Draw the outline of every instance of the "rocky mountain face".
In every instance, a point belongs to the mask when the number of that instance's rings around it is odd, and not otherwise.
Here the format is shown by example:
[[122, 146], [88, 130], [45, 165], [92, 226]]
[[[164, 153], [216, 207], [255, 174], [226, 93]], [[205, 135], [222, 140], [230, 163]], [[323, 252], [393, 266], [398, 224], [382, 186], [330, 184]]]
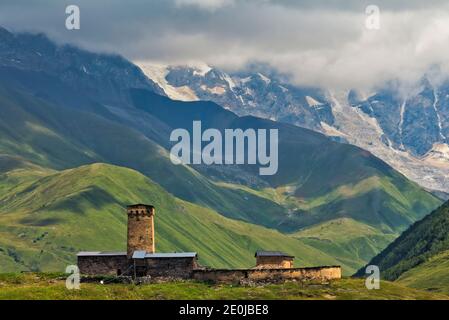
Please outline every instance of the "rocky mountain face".
[[[254, 73], [245, 72], [231, 75], [217, 69], [213, 69], [207, 66], [187, 67], [174, 67], [166, 68], [142, 64], [138, 64], [150, 78], [158, 82], [173, 99], [186, 100], [210, 100], [240, 115], [252, 115], [278, 121], [295, 124], [300, 126], [319, 130], [321, 120], [332, 125], [334, 121], [331, 106], [326, 100], [324, 94], [321, 90], [313, 88], [300, 88], [267, 76], [260, 72]], [[188, 91], [188, 95], [183, 94]]]
[[147, 76], [157, 82], [171, 98], [179, 100], [208, 100], [213, 101], [240, 115], [253, 115], [300, 126], [321, 132], [337, 140], [354, 144], [370, 151], [416, 182], [429, 189], [447, 192], [449, 188], [449, 148], [447, 141], [449, 134], [449, 83], [432, 84], [425, 76], [412, 94], [402, 94], [395, 83], [386, 84], [384, 89], [368, 94], [352, 90], [340, 92], [326, 89], [301, 87], [292, 84], [287, 80], [275, 73], [266, 74], [254, 71], [229, 74], [217, 69], [206, 66], [180, 66], [166, 67], [138, 63]]
[[[155, 83], [146, 77], [138, 67], [118, 55], [107, 55], [88, 52], [72, 46], [58, 46], [41, 33], [37, 35], [24, 33], [14, 34], [0, 27], [0, 67], [30, 72], [30, 76], [43, 71], [49, 76], [56, 76], [65, 85], [74, 88], [79, 92], [87, 93], [106, 104], [112, 104], [118, 100], [123, 102], [128, 100], [126, 88], [139, 88], [151, 90], [160, 94], [164, 94], [162, 89]], [[13, 80], [12, 73], [8, 79]]]

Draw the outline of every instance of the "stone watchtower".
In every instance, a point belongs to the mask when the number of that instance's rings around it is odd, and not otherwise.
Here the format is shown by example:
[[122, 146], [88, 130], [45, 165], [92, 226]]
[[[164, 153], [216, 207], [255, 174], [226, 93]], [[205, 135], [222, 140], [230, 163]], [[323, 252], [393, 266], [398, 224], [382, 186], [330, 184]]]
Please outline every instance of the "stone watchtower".
[[135, 205], [131, 205], [127, 207], [128, 222], [127, 237], [127, 255], [128, 259], [131, 259], [134, 251], [145, 251], [149, 253], [155, 253], [154, 217], [155, 211], [154, 206], [141, 204], [137, 204]]

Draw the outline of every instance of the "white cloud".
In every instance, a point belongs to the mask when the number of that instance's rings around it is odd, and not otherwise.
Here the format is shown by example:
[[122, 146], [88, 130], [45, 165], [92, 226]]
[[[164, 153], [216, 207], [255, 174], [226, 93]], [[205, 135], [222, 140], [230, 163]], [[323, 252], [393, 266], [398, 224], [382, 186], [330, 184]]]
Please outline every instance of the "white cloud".
[[176, 0], [130, 1], [125, 5], [119, 0], [97, 1], [77, 0], [81, 10], [81, 31], [68, 33], [63, 26], [63, 8], [42, 5], [46, 0], [37, 1], [33, 4], [20, 0], [3, 0], [0, 6], [0, 23], [8, 27], [46, 32], [59, 41], [79, 44], [92, 50], [119, 52], [130, 59], [157, 61], [163, 63], [182, 63], [194, 61], [203, 61], [232, 71], [255, 61], [267, 63], [279, 70], [290, 74], [297, 84], [339, 88], [355, 88], [368, 89], [394, 79], [399, 79], [408, 85], [416, 81], [429, 69], [438, 70], [438, 79], [449, 74], [449, 5], [448, 1], [428, 0], [424, 6], [422, 1], [376, 1], [381, 10], [381, 30], [366, 30], [365, 25], [365, 7], [370, 3], [362, 0], [334, 1], [306, 0], [302, 1], [248, 0]]
[[216, 10], [223, 7], [231, 5], [232, 5], [236, 2], [233, 0], [176, 0], [176, 5], [180, 7], [187, 6], [192, 6], [197, 7], [201, 9], [212, 10]]

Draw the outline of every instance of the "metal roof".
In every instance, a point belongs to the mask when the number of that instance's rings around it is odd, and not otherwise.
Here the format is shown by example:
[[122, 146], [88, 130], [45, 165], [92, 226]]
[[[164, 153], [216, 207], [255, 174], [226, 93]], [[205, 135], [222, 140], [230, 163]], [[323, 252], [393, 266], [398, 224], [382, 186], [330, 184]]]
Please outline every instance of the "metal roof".
[[256, 251], [255, 256], [255, 257], [262, 256], [268, 256], [285, 257], [294, 258], [294, 256], [288, 254], [280, 251]]
[[132, 258], [135, 259], [144, 259], [146, 254], [146, 251], [134, 251]]
[[123, 256], [127, 254], [126, 252], [109, 252], [91, 251], [84, 251], [78, 253], [77, 256]]
[[197, 253], [195, 252], [182, 252], [176, 253], [178, 252], [172, 253], [146, 253], [143, 251], [135, 251], [133, 255], [133, 259], [138, 259], [167, 258], [193, 258], [197, 257]]

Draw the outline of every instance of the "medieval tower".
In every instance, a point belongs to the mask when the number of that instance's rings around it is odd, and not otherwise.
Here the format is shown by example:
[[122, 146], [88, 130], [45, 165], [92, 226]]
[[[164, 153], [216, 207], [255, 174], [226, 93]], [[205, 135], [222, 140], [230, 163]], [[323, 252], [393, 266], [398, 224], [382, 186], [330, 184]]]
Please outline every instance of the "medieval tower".
[[148, 253], [154, 253], [155, 251], [154, 219], [155, 210], [152, 205], [136, 204], [127, 207], [128, 222], [127, 237], [127, 255], [128, 259], [131, 259], [134, 251], [145, 251]]
[[136, 204], [127, 206], [128, 225], [127, 234], [127, 251], [82, 251], [77, 253], [77, 264], [82, 275], [107, 275], [133, 277], [144, 277], [168, 279], [193, 279], [199, 281], [233, 283], [239, 283], [244, 279], [252, 281], [307, 280], [320, 280], [341, 279], [341, 266], [329, 266], [306, 268], [293, 268], [293, 256], [279, 251], [256, 251], [257, 267], [250, 269], [212, 269], [201, 267], [198, 263], [198, 254], [194, 252], [167, 252], [155, 253], [155, 244], [154, 221], [155, 209], [152, 205]]

